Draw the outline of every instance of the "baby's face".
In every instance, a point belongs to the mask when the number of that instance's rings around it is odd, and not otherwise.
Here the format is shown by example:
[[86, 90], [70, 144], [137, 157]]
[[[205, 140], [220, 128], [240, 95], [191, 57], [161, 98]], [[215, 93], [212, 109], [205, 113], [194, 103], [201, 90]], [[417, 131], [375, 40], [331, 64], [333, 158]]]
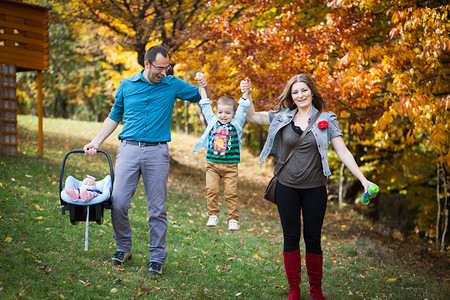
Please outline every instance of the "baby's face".
[[230, 122], [233, 118], [235, 114], [234, 108], [233, 105], [227, 104], [223, 104], [219, 103], [217, 106], [217, 116], [219, 120], [222, 124], [226, 124]]
[[82, 183], [84, 183], [82, 184], [88, 186], [92, 187], [95, 187], [95, 180], [91, 178], [85, 178]]

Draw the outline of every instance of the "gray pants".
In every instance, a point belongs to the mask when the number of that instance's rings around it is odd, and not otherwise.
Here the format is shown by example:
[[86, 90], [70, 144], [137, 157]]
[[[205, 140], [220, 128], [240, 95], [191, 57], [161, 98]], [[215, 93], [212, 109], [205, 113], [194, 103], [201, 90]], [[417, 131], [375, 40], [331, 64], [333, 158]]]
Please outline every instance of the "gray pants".
[[141, 175], [142, 176], [147, 198], [148, 215], [149, 215], [148, 223], [150, 230], [150, 245], [148, 249], [150, 252], [150, 261], [163, 264], [167, 254], [166, 248], [167, 218], [166, 210], [167, 186], [170, 159], [167, 144], [160, 144], [146, 147], [128, 144], [124, 140], [120, 145], [117, 154], [115, 168], [115, 176], [113, 186], [111, 215], [115, 238], [118, 251], [126, 252], [130, 252], [132, 247], [132, 232], [128, 212], [131, 205], [131, 199], [135, 192]]

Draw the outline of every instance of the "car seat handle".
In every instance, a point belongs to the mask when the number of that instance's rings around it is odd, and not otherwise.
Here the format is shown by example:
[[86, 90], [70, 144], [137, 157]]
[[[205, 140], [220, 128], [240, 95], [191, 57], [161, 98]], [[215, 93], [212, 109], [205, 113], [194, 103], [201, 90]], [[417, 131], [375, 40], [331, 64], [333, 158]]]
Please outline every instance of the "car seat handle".
[[[65, 163], [69, 155], [76, 153], [85, 153], [83, 149], [73, 149], [66, 153], [62, 161], [62, 162], [60, 170], [60, 178], [59, 187], [60, 193], [61, 193], [63, 189], [63, 185], [64, 171]], [[111, 181], [113, 184], [114, 180], [114, 173], [112, 161], [109, 155], [106, 151], [97, 148], [97, 152], [104, 154], [107, 157], [109, 165], [110, 171]]]

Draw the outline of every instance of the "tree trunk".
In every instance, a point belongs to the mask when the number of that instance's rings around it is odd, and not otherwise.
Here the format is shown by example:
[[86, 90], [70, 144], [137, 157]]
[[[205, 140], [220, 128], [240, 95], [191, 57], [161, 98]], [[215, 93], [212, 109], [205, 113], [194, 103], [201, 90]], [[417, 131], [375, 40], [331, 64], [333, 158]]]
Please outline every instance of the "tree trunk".
[[[99, 122], [99, 95], [94, 95], [95, 106], [94, 109], [94, 120], [95, 122]], [[94, 74], [97, 75], [93, 78], [92, 83], [92, 87], [96, 86], [95, 85], [95, 78], [98, 78], [98, 74], [95, 73], [97, 73], [96, 70]]]
[[176, 100], [175, 105], [175, 109], [174, 114], [175, 112], [176, 128], [176, 132], [179, 133], [180, 131], [180, 119], [178, 114], [178, 110], [180, 106], [180, 101]]
[[138, 55], [138, 62], [143, 68], [144, 66], [145, 49], [145, 44], [140, 44], [136, 46], [136, 51]]
[[448, 194], [447, 179], [447, 175], [444, 168], [443, 184], [444, 192], [444, 226], [441, 241], [441, 245], [440, 252], [443, 253], [445, 249], [445, 242], [446, 234], [448, 226], [449, 209], [448, 208]]
[[260, 151], [263, 149], [266, 139], [264, 132], [264, 131], [260, 125], [259, 127], [259, 147]]
[[188, 132], [188, 117], [189, 119], [188, 108], [189, 103], [188, 101], [184, 101], [185, 117], [185, 133], [187, 136]]
[[95, 120], [93, 121], [98, 122], [99, 122], [99, 101], [98, 96], [95, 96], [95, 112], [94, 117], [95, 115]]
[[345, 180], [344, 171], [345, 167], [344, 163], [341, 163], [340, 172], [340, 176], [338, 190], [338, 206], [341, 210], [344, 206], [344, 200], [343, 193]]
[[57, 116], [58, 104], [58, 94], [59, 94], [57, 91], [55, 94], [54, 92], [53, 101], [54, 101], [53, 106], [53, 117], [56, 117]]
[[[344, 206], [344, 186], [345, 180], [344, 171], [345, 167], [344, 163], [341, 164], [340, 173], [339, 185], [338, 200], [338, 206], [341, 210]], [[351, 132], [350, 131], [349, 123], [347, 123], [347, 138], [345, 143], [348, 148], [349, 145]]]
[[436, 188], [437, 204], [437, 212], [436, 231], [436, 249], [439, 249], [440, 245], [439, 244], [440, 230], [440, 226], [441, 206], [439, 193], [440, 189], [440, 166], [438, 161], [437, 163], [437, 184]]
[[63, 118], [67, 118], [68, 117], [67, 108], [67, 98], [61, 91], [57, 90], [54, 95], [53, 100], [54, 98], [53, 109], [53, 117], [57, 118], [59, 117]]

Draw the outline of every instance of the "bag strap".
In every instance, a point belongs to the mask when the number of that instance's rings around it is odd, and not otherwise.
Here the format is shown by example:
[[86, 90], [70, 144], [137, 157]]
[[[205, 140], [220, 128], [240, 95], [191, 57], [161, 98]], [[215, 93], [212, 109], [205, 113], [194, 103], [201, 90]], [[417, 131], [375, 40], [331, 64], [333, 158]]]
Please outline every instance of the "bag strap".
[[287, 161], [290, 159], [298, 147], [301, 143], [306, 134], [310, 129], [315, 122], [317, 120], [321, 113], [322, 112], [318, 111], [302, 134], [296, 143], [291, 150], [288, 156], [280, 168], [275, 176], [278, 177], [279, 177], [280, 174]]

